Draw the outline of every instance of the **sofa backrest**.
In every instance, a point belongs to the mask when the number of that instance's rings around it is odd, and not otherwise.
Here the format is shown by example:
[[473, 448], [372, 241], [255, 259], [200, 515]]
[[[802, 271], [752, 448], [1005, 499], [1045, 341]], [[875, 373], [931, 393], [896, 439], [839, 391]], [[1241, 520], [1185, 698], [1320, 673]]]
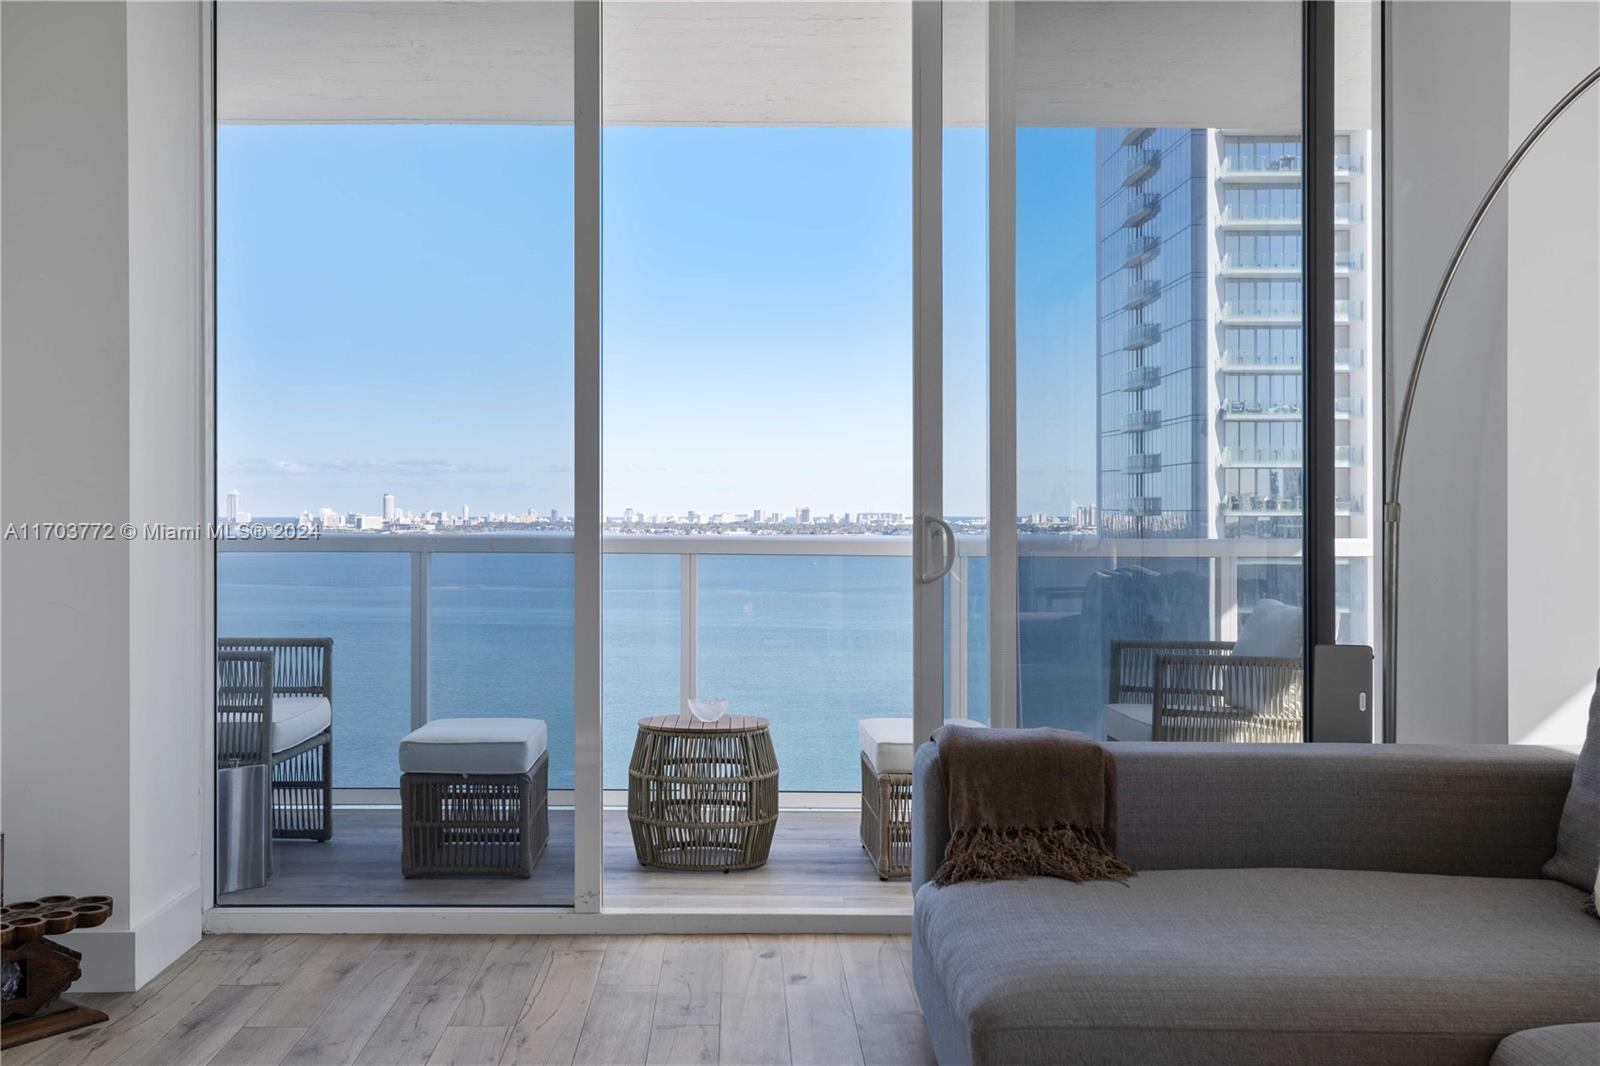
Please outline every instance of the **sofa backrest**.
[[[1251, 745], [1148, 742], [1111, 744], [1117, 765], [1117, 852], [1139, 869], [1290, 867], [1330, 868], [1503, 877], [1536, 877], [1555, 849], [1556, 832], [1576, 757], [1568, 753], [1540, 747], [1325, 744]], [[914, 889], [932, 877], [950, 836], [935, 747], [929, 743], [919, 751], [915, 767], [912, 876]]]

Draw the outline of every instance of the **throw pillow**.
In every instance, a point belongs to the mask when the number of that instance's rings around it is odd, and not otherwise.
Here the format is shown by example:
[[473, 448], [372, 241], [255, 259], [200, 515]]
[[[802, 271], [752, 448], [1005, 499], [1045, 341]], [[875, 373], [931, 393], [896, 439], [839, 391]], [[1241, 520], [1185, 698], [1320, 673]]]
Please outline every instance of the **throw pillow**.
[[1591, 702], [1586, 737], [1577, 761], [1559, 825], [1556, 854], [1542, 867], [1544, 877], [1560, 880], [1579, 888], [1594, 888], [1600, 868], [1600, 688]]
[[[1258, 601], [1245, 621], [1233, 650], [1234, 656], [1301, 659], [1303, 653], [1303, 623], [1301, 609], [1269, 598]], [[1262, 712], [1278, 706], [1285, 691], [1293, 683], [1286, 681], [1275, 685], [1271, 691], [1263, 692], [1256, 679], [1245, 677], [1238, 671], [1226, 670], [1223, 675], [1223, 697], [1228, 706], [1252, 712]]]

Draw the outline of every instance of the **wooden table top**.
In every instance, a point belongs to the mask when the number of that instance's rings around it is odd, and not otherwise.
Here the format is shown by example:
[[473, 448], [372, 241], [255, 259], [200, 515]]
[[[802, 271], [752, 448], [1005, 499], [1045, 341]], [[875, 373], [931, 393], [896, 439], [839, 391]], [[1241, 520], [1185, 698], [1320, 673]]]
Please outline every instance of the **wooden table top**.
[[749, 715], [726, 715], [714, 722], [706, 722], [687, 714], [647, 716], [638, 721], [638, 728], [643, 731], [668, 732], [753, 732], [769, 729], [768, 719]]

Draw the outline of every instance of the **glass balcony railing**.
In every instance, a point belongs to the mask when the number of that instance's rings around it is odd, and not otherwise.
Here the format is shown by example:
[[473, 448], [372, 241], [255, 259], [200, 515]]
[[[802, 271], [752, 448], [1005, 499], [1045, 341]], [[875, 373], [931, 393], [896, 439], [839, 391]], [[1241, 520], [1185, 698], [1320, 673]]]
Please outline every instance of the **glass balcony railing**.
[[1131, 127], [1126, 129], [1121, 142], [1124, 146], [1141, 144], [1155, 129], [1151, 127]]
[[1292, 420], [1301, 418], [1302, 407], [1299, 401], [1287, 401], [1275, 402], [1248, 400], [1225, 400], [1221, 406], [1220, 413], [1224, 418], [1246, 420]]
[[[603, 559], [605, 698], [603, 749], [606, 787], [624, 787], [636, 718], [676, 708], [686, 690], [729, 697], [737, 709], [770, 718], [786, 791], [859, 792], [855, 723], [863, 716], [911, 714], [911, 537], [904, 535], [819, 535], [607, 534]], [[373, 534], [281, 541], [223, 541], [218, 549], [218, 629], [225, 635], [325, 635], [335, 641], [335, 786], [339, 790], [396, 788], [398, 742], [419, 720], [474, 713], [537, 715], [549, 728], [552, 789], [572, 788], [572, 539], [564, 534]], [[1102, 522], [1044, 518], [1051, 530], [1019, 533], [1019, 666], [1029, 722], [1095, 730], [1095, 723], [1072, 716], [1099, 710], [1109, 663], [1105, 642], [1062, 640], [1083, 626], [1104, 635], [1212, 641], [1236, 636], [1238, 618], [1228, 607], [1272, 594], [1293, 600], [1301, 546], [1292, 523], [1301, 504], [1291, 497], [1229, 497], [1221, 507], [1257, 533], [1216, 538], [1139, 534], [1206, 522], [1170, 500], [1141, 494]], [[971, 666], [966, 683], [947, 691], [949, 714], [986, 719], [986, 536], [962, 533], [944, 618], [946, 661]], [[1340, 498], [1340, 514], [1360, 513], [1360, 498]], [[682, 663], [696, 663], [697, 679], [681, 677]], [[1282, 573], [1282, 588], [1261, 583], [1269, 573]]]
[[1287, 447], [1277, 448], [1231, 447], [1222, 450], [1222, 460], [1225, 465], [1234, 466], [1300, 466], [1304, 460], [1300, 449]]
[[1358, 347], [1335, 348], [1335, 368], [1341, 370], [1351, 370], [1363, 367], [1364, 357], [1363, 349]]
[[1124, 378], [1124, 390], [1131, 392], [1143, 391], [1157, 386], [1161, 379], [1161, 369], [1156, 366], [1139, 366], [1128, 369]]
[[1302, 367], [1300, 352], [1241, 352], [1226, 350], [1221, 355], [1220, 367], [1225, 371], [1270, 372], [1299, 372]]
[[1139, 517], [1147, 517], [1160, 515], [1163, 509], [1162, 504], [1162, 498], [1158, 496], [1134, 496], [1127, 500], [1125, 510], [1127, 514]]
[[1122, 182], [1123, 186], [1132, 186], [1141, 182], [1154, 173], [1158, 165], [1160, 156], [1156, 150], [1147, 148], [1136, 148], [1129, 155], [1124, 165]]
[[1361, 270], [1364, 262], [1362, 252], [1355, 250], [1341, 250], [1335, 252], [1335, 270], [1346, 271]]
[[1299, 254], [1237, 252], [1229, 252], [1222, 256], [1220, 267], [1223, 272], [1247, 272], [1285, 274], [1298, 274], [1301, 270], [1301, 262]]
[[1289, 205], [1268, 203], [1243, 202], [1224, 205], [1220, 213], [1220, 221], [1224, 224], [1253, 224], [1298, 225], [1302, 219], [1298, 203]]
[[1129, 284], [1123, 294], [1122, 310], [1130, 310], [1145, 306], [1155, 301], [1160, 296], [1161, 290], [1160, 282], [1152, 279], [1144, 279]]
[[1129, 195], [1125, 203], [1122, 225], [1125, 229], [1140, 226], [1155, 215], [1160, 208], [1160, 197], [1153, 193], [1136, 192]]
[[1126, 412], [1122, 417], [1122, 428], [1127, 432], [1143, 432], [1158, 428], [1161, 423], [1161, 412], [1157, 410], [1137, 410]]
[[1362, 305], [1360, 301], [1346, 299], [1334, 301], [1334, 314], [1336, 321], [1346, 322], [1359, 320], [1362, 316]]
[[1302, 165], [1301, 157], [1297, 154], [1287, 154], [1272, 156], [1261, 154], [1226, 155], [1220, 162], [1219, 172], [1221, 176], [1235, 178], [1282, 177], [1296, 177], [1301, 173]]
[[1223, 320], [1265, 320], [1289, 322], [1301, 320], [1301, 302], [1297, 300], [1239, 300], [1223, 302], [1220, 315]]
[[1161, 330], [1158, 323], [1137, 323], [1128, 329], [1124, 336], [1124, 348], [1130, 350], [1139, 350], [1156, 344], [1160, 340]]
[[1159, 473], [1162, 468], [1162, 457], [1160, 453], [1134, 453], [1124, 457], [1122, 468], [1124, 473], [1132, 475], [1141, 475]]
[[1358, 203], [1343, 202], [1334, 204], [1334, 218], [1337, 223], [1352, 223], [1361, 221], [1363, 217], [1362, 205]]
[[1358, 445], [1336, 445], [1334, 449], [1335, 464], [1339, 466], [1346, 466], [1359, 465], [1363, 462], [1364, 452], [1362, 447]]
[[1124, 247], [1124, 257], [1121, 267], [1125, 269], [1141, 265], [1151, 260], [1159, 252], [1160, 243], [1159, 238], [1151, 235], [1136, 235], [1129, 238]]
[[1339, 154], [1334, 157], [1335, 172], [1339, 174], [1355, 174], [1361, 172], [1363, 165], [1363, 157], [1358, 154]]
[[1343, 396], [1334, 398], [1334, 411], [1336, 416], [1353, 417], [1362, 416], [1364, 409], [1362, 397]]

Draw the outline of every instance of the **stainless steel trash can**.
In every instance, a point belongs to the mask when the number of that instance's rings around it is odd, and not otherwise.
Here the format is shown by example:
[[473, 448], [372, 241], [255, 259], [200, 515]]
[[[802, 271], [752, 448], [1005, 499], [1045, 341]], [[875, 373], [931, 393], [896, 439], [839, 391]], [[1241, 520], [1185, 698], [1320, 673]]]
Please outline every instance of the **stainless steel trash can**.
[[267, 882], [270, 850], [270, 768], [263, 764], [236, 764], [217, 769], [216, 796], [216, 890], [218, 894], [259, 887]]

